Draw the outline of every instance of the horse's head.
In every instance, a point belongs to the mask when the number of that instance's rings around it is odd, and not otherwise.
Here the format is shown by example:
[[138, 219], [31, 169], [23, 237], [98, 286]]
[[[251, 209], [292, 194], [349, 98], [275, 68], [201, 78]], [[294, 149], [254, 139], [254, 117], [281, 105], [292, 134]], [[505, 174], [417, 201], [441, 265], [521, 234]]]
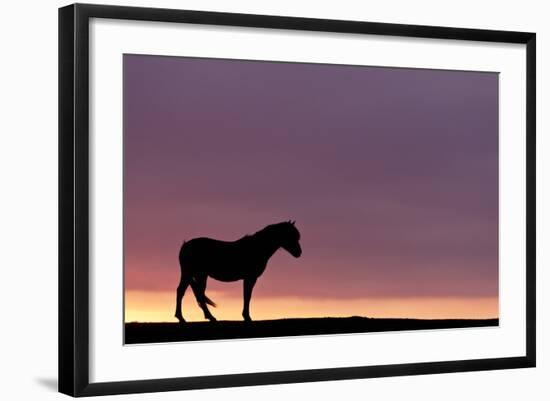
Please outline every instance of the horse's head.
[[285, 222], [279, 224], [280, 228], [280, 232], [281, 246], [284, 249], [296, 258], [300, 257], [302, 253], [302, 250], [299, 242], [300, 238], [300, 233], [295, 225], [295, 221], [289, 221]]

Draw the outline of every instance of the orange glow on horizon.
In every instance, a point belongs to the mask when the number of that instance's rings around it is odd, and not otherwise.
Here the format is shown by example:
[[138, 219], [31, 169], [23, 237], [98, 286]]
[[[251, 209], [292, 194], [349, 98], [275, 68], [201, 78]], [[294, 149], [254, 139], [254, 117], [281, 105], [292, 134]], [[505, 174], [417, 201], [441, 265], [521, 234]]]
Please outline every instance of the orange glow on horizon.
[[[254, 320], [263, 320], [289, 318], [360, 316], [378, 318], [396, 318], [449, 319], [456, 318], [473, 319], [496, 318], [499, 314], [498, 297], [469, 298], [447, 297], [369, 298], [340, 299], [287, 297], [253, 297], [251, 304], [251, 315]], [[125, 322], [177, 322], [174, 316], [176, 291], [171, 292], [161, 291], [157, 292], [128, 290], [125, 294]], [[208, 296], [215, 300], [218, 308], [209, 307], [212, 313], [218, 320], [242, 320], [242, 298], [233, 296], [229, 297], [215, 291], [208, 291]], [[188, 321], [204, 321], [203, 314], [190, 291], [184, 298], [182, 307], [184, 318]]]

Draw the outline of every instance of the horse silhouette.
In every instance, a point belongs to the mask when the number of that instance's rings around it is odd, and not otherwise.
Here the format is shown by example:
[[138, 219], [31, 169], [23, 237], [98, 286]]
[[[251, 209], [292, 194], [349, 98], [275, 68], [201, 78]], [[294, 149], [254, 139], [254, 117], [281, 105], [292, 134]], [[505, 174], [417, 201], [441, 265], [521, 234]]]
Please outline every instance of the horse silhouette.
[[269, 259], [279, 248], [283, 248], [296, 258], [300, 257], [302, 252], [299, 242], [300, 234], [295, 225], [295, 221], [288, 221], [269, 225], [254, 234], [245, 236], [235, 241], [224, 241], [208, 238], [195, 238], [183, 243], [179, 253], [179, 260], [181, 271], [181, 278], [177, 288], [176, 309], [175, 316], [181, 323], [186, 322], [182, 314], [181, 305], [182, 299], [189, 284], [203, 313], [205, 318], [211, 321], [216, 320], [209, 310], [207, 305], [216, 306], [216, 304], [205, 295], [206, 286], [208, 277], [224, 282], [243, 280], [243, 293], [244, 303], [242, 315], [245, 321], [251, 321], [249, 307], [253, 288], [259, 276], [265, 271]]

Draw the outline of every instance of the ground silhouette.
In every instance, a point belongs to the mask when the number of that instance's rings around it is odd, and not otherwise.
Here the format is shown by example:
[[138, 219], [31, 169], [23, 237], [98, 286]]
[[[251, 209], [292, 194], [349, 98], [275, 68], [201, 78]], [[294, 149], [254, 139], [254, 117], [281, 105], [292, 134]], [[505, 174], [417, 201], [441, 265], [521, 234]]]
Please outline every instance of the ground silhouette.
[[299, 243], [300, 234], [293, 220], [270, 225], [252, 235], [247, 235], [235, 241], [224, 241], [208, 238], [195, 238], [183, 243], [180, 249], [179, 258], [181, 273], [180, 281], [176, 291], [176, 307], [175, 316], [181, 323], [185, 322], [182, 314], [181, 305], [186, 289], [190, 284], [197, 301], [203, 312], [206, 319], [213, 321], [217, 321], [209, 310], [207, 305], [216, 306], [214, 302], [207, 297], [205, 293], [208, 276], [223, 282], [243, 280], [243, 294], [244, 302], [242, 315], [245, 321], [251, 321], [249, 306], [253, 288], [259, 276], [264, 272], [271, 257], [279, 248], [283, 248], [293, 256], [297, 258], [301, 256], [302, 250]]
[[333, 334], [412, 330], [442, 329], [498, 326], [500, 320], [496, 319], [437, 319], [433, 320], [425, 319], [385, 319], [361, 317], [348, 317], [344, 318], [314, 318], [267, 320], [250, 322], [240, 321], [188, 322], [184, 324], [176, 323], [125, 323], [125, 344], [172, 342], [206, 340], [277, 337], [287, 336]]

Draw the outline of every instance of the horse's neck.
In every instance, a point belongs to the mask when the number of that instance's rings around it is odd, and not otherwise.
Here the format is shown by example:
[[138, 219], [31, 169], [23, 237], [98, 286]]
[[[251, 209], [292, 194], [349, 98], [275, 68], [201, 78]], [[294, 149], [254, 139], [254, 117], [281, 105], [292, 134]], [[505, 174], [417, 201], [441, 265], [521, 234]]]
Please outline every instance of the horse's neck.
[[266, 261], [280, 248], [280, 241], [274, 236], [270, 233], [266, 232], [258, 232], [252, 236], [253, 238], [252, 244], [254, 251]]

